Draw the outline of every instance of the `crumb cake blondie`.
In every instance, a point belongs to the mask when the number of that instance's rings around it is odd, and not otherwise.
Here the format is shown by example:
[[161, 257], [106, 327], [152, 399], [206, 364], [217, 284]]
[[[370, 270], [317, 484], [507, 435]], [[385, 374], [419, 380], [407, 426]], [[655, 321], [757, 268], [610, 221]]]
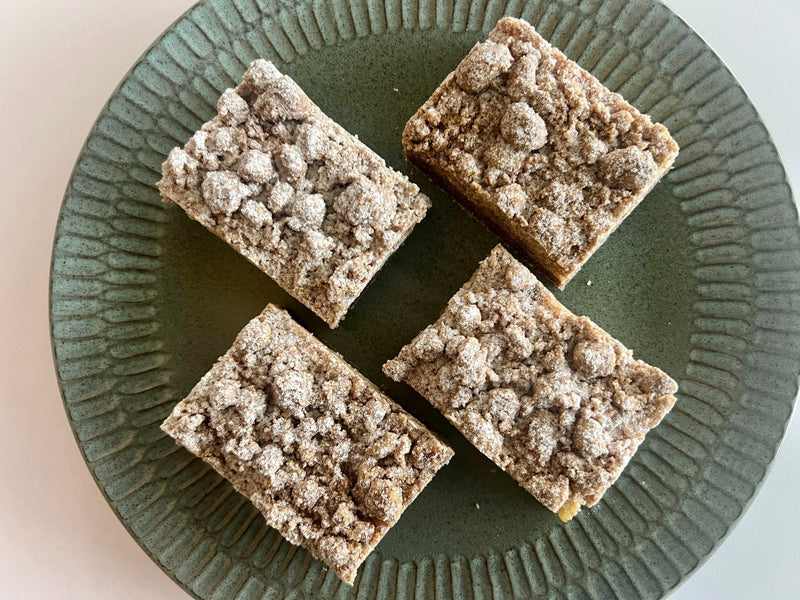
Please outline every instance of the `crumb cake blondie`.
[[225, 90], [217, 104], [218, 114], [198, 130], [183, 148], [173, 148], [164, 164], [158, 186], [164, 200], [178, 204], [189, 216], [223, 239], [334, 328], [354, 301], [425, 214], [431, 202], [406, 177], [388, 167], [380, 157], [324, 114], [295, 83], [264, 59], [253, 61], [238, 88]]
[[674, 404], [677, 384], [662, 371], [632, 358], [632, 353], [586, 317], [577, 317], [559, 303], [532, 273], [501, 246], [497, 246], [465, 285], [455, 294], [438, 320], [426, 328], [393, 359], [383, 366], [384, 373], [398, 381], [405, 381], [443, 413], [483, 453], [513, 477], [539, 501], [566, 521], [573, 517], [583, 505], [593, 506], [616, 480], [650, 429], [657, 425]]
[[525, 252], [561, 289], [673, 164], [679, 148], [663, 125], [656, 124], [547, 42], [527, 22], [512, 18], [501, 19], [485, 41], [476, 45], [404, 127], [403, 143], [409, 161], [419, 166], [456, 197], [469, 212], [489, 225], [500, 237]]
[[270, 305], [241, 331], [230, 349], [175, 408], [161, 426], [164, 431], [223, 475], [262, 512], [267, 522], [292, 543], [306, 548], [346, 582], [353, 584], [358, 566], [435, 474], [454, 455], [451, 449], [342, 359], [294, 321], [285, 311]]

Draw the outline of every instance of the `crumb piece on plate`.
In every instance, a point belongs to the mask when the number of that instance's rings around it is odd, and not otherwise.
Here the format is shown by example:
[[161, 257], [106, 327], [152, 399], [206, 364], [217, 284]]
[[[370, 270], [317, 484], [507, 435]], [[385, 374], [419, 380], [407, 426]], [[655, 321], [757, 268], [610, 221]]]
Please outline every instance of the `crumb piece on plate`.
[[380, 391], [340, 357], [295, 322], [285, 311], [270, 305], [240, 332], [233, 344], [162, 424], [163, 430], [225, 477], [262, 512], [266, 521], [292, 543], [306, 548], [346, 582], [352, 584], [359, 565], [436, 473], [454, 455], [450, 447]]
[[515, 479], [541, 503], [567, 521], [584, 505], [593, 506], [616, 480], [650, 429], [657, 425], [674, 404], [677, 385], [665, 372], [632, 357], [632, 352], [587, 318], [571, 314], [526, 267], [498, 245], [464, 286], [452, 297], [442, 315], [382, 367], [386, 374], [397, 381], [405, 381], [437, 408], [470, 442]]
[[336, 327], [357, 297], [424, 216], [431, 203], [406, 177], [387, 166], [383, 159], [325, 115], [289, 76], [283, 75], [268, 61], [258, 59], [252, 63], [237, 88], [226, 90], [219, 99], [216, 116], [198, 130], [183, 148], [173, 148], [162, 167], [162, 179], [157, 184], [165, 201], [177, 203], [191, 217], [219, 236], [332, 326]]
[[652, 121], [541, 37], [530, 24], [516, 18], [502, 18], [485, 41], [476, 45], [404, 127], [403, 143], [408, 158], [454, 195], [468, 211], [491, 227], [501, 238], [523, 251], [561, 289], [674, 163], [679, 148], [665, 127]]

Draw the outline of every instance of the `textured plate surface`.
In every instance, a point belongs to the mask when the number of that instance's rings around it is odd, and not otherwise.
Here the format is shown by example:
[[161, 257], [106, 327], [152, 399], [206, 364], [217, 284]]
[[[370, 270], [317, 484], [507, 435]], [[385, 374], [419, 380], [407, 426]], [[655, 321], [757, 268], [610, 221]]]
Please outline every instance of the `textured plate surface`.
[[[660, 598], [676, 587], [713, 551], [748, 504], [770, 465], [794, 404], [800, 355], [800, 235], [795, 208], [776, 151], [743, 90], [704, 42], [666, 8], [650, 0], [320, 0], [299, 2], [222, 0], [201, 3], [181, 18], [132, 69], [100, 115], [79, 158], [65, 196], [53, 251], [51, 307], [53, 345], [67, 413], [86, 461], [114, 510], [146, 551], [189, 592], [200, 598]], [[505, 14], [527, 18], [538, 31], [642, 110], [668, 126], [682, 148], [675, 168], [558, 296], [574, 312], [588, 315], [644, 358], [668, 371], [680, 384], [677, 407], [649, 437], [605, 500], [565, 525], [487, 461], [410, 388], [387, 381], [379, 366], [432, 320], [497, 240], [403, 160], [400, 137], [403, 124], [458, 61]], [[437, 476], [362, 567], [355, 587], [344, 586], [307, 553], [284, 542], [226, 482], [159, 431], [160, 422], [267, 301], [277, 302], [454, 445], [457, 458]], [[268, 57], [294, 78], [325, 111], [422, 186], [435, 202], [432, 210], [362, 296], [338, 330], [333, 331], [180, 210], [161, 204], [155, 186], [163, 158], [213, 114], [215, 101], [255, 57]]]

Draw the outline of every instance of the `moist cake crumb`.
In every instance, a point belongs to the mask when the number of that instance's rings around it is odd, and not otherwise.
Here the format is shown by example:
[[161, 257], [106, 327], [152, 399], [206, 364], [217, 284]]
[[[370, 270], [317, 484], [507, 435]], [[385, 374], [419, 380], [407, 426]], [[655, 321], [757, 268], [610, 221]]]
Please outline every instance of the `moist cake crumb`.
[[512, 18], [501, 19], [485, 41], [476, 45], [407, 123], [402, 138], [407, 157], [450, 191], [475, 216], [489, 225], [500, 237], [519, 248], [562, 288], [673, 164], [679, 148], [664, 126], [653, 122], [546, 41], [527, 22]]
[[469, 441], [514, 478], [539, 501], [567, 521], [584, 505], [593, 506], [616, 480], [650, 429], [656, 426], [675, 403], [676, 382], [660, 370], [632, 357], [633, 353], [587, 318], [575, 316], [557, 301], [532, 273], [501, 246], [497, 246], [465, 285], [452, 297], [442, 315], [382, 367], [386, 374], [397, 381], [405, 381], [437, 408]]
[[358, 567], [412, 501], [453, 454], [451, 448], [380, 391], [340, 357], [291, 319], [287, 312], [270, 305], [241, 331], [230, 350], [220, 359], [162, 424], [163, 430], [225, 477], [262, 512], [267, 522], [293, 544], [304, 546], [348, 584], [354, 581]]
[[289, 77], [281, 74], [269, 61], [257, 60], [251, 64], [238, 88], [225, 90], [217, 104], [218, 114], [193, 135], [184, 148], [173, 148], [162, 167], [163, 178], [157, 184], [165, 201], [179, 204], [189, 215], [232, 246], [333, 327], [337, 326], [355, 299], [424, 216], [431, 202], [404, 176], [387, 166], [381, 158], [324, 114]]

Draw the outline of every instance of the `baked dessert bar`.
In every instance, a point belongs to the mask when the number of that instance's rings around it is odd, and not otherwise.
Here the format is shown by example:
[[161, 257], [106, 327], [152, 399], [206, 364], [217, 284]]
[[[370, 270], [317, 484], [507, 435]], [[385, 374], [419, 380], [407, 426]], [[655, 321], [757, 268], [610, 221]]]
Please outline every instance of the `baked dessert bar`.
[[593, 506], [616, 480], [650, 429], [657, 425], [674, 404], [677, 384], [662, 371], [632, 358], [632, 353], [586, 317], [577, 317], [559, 303], [532, 273], [501, 246], [497, 246], [465, 285], [454, 295], [437, 321], [425, 329], [392, 360], [384, 364], [383, 371], [393, 379], [407, 382], [446, 416], [470, 442], [514, 478], [539, 501], [567, 521], [584, 505]]
[[225, 90], [217, 104], [218, 114], [195, 133], [183, 149], [174, 147], [162, 167], [163, 178], [157, 183], [164, 200], [180, 205], [188, 215], [219, 236], [327, 322], [335, 328], [353, 302], [425, 214], [431, 202], [406, 177], [388, 167], [380, 157], [324, 114], [295, 83], [264, 59], [253, 61], [238, 88]]
[[353, 584], [358, 566], [435, 474], [454, 455], [451, 449], [379, 390], [339, 356], [298, 325], [285, 311], [270, 305], [241, 331], [230, 350], [220, 359], [162, 424], [163, 430], [225, 477], [262, 512], [267, 522], [292, 543], [306, 548], [346, 582]]
[[454, 195], [468, 211], [491, 227], [501, 238], [524, 251], [561, 289], [673, 164], [679, 148], [663, 125], [656, 124], [543, 39], [528, 22], [512, 18], [501, 19], [485, 41], [476, 45], [404, 127], [403, 142], [407, 157]]

